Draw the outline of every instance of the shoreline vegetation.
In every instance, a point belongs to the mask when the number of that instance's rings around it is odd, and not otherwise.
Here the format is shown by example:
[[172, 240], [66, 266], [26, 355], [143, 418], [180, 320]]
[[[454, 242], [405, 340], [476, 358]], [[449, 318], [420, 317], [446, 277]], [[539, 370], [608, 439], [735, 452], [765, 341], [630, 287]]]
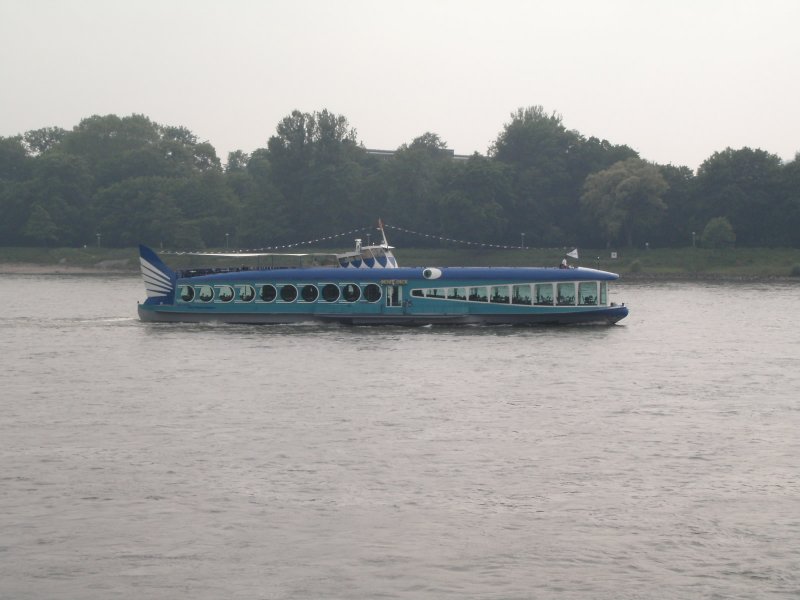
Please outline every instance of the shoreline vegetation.
[[[689, 248], [616, 249], [617, 258], [611, 258], [611, 250], [580, 249], [580, 260], [568, 259], [571, 265], [602, 269], [618, 273], [626, 280], [663, 280], [667, 281], [787, 279], [800, 282], [800, 249], [784, 248], [743, 248], [711, 249]], [[133, 248], [54, 248], [0, 247], [0, 274], [139, 274], [138, 250]], [[395, 252], [402, 266], [556, 266], [571, 248], [482, 249], [442, 248], [405, 248]], [[166, 263], [175, 268], [229, 266], [232, 259], [162, 253]], [[296, 266], [311, 258], [262, 257], [258, 259], [242, 258], [242, 266]], [[300, 252], [315, 254], [332, 254], [340, 250], [298, 248]]]

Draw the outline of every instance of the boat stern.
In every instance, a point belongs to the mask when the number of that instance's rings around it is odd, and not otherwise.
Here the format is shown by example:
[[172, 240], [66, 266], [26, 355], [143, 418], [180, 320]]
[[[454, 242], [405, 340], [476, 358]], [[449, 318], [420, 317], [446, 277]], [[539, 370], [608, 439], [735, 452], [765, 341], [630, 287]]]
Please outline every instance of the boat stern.
[[145, 286], [147, 297], [145, 304], [170, 304], [174, 303], [177, 278], [175, 272], [165, 265], [154, 251], [145, 245], [139, 245], [141, 272]]

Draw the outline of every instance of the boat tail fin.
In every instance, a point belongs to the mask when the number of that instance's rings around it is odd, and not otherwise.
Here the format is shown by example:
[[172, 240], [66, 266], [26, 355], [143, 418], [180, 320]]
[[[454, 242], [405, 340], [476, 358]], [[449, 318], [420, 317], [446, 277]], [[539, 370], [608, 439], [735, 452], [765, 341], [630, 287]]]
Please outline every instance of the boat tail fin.
[[140, 257], [140, 267], [148, 298], [154, 298], [169, 302], [174, 301], [174, 296], [177, 278], [175, 273], [171, 269], [165, 265], [154, 251], [145, 245], [139, 245]]

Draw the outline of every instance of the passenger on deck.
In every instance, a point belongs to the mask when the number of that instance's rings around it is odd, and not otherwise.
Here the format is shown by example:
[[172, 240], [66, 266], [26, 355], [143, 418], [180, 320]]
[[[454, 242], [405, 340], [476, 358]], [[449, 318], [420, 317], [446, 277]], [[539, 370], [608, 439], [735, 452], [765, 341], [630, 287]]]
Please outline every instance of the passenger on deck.
[[561, 269], [565, 269], [569, 268], [566, 258], [563, 258], [559, 267]]

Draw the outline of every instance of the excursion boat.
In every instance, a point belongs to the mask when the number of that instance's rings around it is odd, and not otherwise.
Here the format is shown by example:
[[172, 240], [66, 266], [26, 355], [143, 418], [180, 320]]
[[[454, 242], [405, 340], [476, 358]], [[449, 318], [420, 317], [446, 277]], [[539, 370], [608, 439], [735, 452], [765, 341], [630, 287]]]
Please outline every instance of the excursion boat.
[[[491, 324], [496, 325], [568, 324], [614, 324], [628, 315], [628, 308], [609, 301], [609, 282], [619, 279], [617, 274], [583, 267], [412, 267], [399, 267], [386, 238], [383, 226], [379, 224], [382, 240], [379, 244], [362, 246], [357, 239], [355, 251], [328, 256], [335, 258], [331, 266], [232, 268], [173, 271], [148, 247], [140, 245], [140, 264], [148, 298], [137, 307], [140, 320], [150, 322], [207, 322], [277, 324], [313, 321], [361, 325]], [[226, 253], [213, 255], [239, 258], [269, 254]]]

